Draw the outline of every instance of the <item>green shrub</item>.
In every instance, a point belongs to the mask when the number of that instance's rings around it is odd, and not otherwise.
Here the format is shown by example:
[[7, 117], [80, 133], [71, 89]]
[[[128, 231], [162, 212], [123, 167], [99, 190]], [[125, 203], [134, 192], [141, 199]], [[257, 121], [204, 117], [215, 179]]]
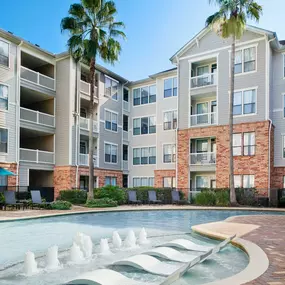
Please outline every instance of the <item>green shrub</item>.
[[86, 191], [78, 190], [62, 190], [59, 195], [58, 200], [68, 201], [69, 202], [76, 205], [81, 204], [85, 204], [86, 202], [87, 197], [87, 193]]
[[5, 198], [3, 193], [0, 193], [0, 204], [6, 203], [5, 202]]
[[256, 193], [256, 189], [253, 188], [249, 189], [242, 188], [238, 188], [237, 190], [236, 188], [236, 193], [237, 203], [241, 205], [252, 206], [257, 206], [258, 202], [257, 204]]
[[222, 206], [224, 207], [229, 206], [230, 202], [230, 198], [229, 193], [228, 191], [217, 191], [216, 193], [215, 191], [216, 199], [216, 205], [218, 206]]
[[68, 201], [57, 200], [57, 201], [52, 202], [51, 204], [51, 208], [55, 210], [70, 210], [72, 206], [72, 204]]
[[91, 208], [97, 208], [112, 207], [116, 207], [118, 205], [117, 201], [111, 200], [113, 199], [105, 198], [100, 198], [102, 199], [97, 199], [87, 200], [85, 206]]
[[204, 206], [214, 206], [216, 203], [216, 195], [214, 191], [204, 191], [200, 193], [198, 193], [195, 197], [195, 202], [197, 205]]
[[94, 199], [98, 199], [107, 198], [111, 199], [117, 202], [117, 204], [121, 205], [126, 203], [126, 192], [122, 189], [121, 189], [117, 186], [108, 185], [101, 188], [95, 189], [94, 190]]

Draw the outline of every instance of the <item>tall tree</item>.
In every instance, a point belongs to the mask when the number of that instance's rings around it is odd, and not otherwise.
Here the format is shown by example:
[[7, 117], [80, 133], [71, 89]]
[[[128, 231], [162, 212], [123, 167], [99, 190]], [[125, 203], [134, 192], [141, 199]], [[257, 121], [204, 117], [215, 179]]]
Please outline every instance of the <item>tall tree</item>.
[[223, 38], [232, 38], [231, 51], [230, 93], [229, 96], [229, 144], [230, 158], [229, 162], [230, 166], [230, 201], [232, 205], [237, 204], [234, 182], [234, 172], [233, 149], [233, 100], [234, 94], [235, 72], [235, 62], [236, 40], [241, 38], [246, 28], [246, 23], [248, 19], [258, 21], [262, 12], [262, 7], [255, 0], [209, 0], [209, 2], [218, 5], [219, 9], [217, 12], [207, 18], [206, 25], [212, 27], [217, 34]]
[[67, 43], [70, 53], [77, 62], [79, 59], [90, 66], [90, 80], [91, 90], [89, 108], [91, 125], [89, 131], [89, 189], [88, 198], [93, 199], [94, 177], [94, 165], [93, 161], [94, 147], [93, 129], [94, 111], [95, 79], [95, 69], [96, 61], [98, 57], [109, 63], [113, 63], [118, 60], [119, 55], [121, 51], [121, 46], [118, 40], [127, 38], [122, 30], [124, 27], [124, 23], [116, 21], [115, 17], [117, 13], [116, 7], [114, 1], [98, 0], [80, 0], [80, 3], [72, 4], [70, 7], [68, 12], [69, 16], [62, 19], [61, 22], [61, 31], [68, 31], [70, 36]]

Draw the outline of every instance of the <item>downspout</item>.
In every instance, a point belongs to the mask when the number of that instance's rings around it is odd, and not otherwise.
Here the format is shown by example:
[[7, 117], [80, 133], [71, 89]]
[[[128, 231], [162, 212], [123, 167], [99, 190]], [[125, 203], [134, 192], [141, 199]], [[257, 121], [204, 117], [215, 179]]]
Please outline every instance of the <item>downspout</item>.
[[[179, 60], [178, 56], [176, 56], [177, 66], [177, 126], [175, 132], [175, 137], [176, 155], [176, 171], [175, 173], [176, 175], [175, 180], [176, 178], [176, 189], [178, 189], [178, 138], [179, 120], [179, 85]], [[189, 183], [189, 188], [190, 186], [190, 181]], [[188, 195], [189, 197], [189, 193], [188, 191]]]
[[269, 64], [270, 64], [269, 58], [270, 42], [274, 41], [276, 38], [275, 36], [274, 38], [268, 41], [267, 48], [267, 69], [266, 73], [267, 79], [266, 77], [267, 85], [267, 108], [266, 113], [267, 111], [267, 117], [269, 121], [270, 125], [269, 126], [269, 132], [268, 136], [269, 142], [268, 161], [268, 193], [269, 203], [270, 205], [271, 199], [271, 195], [270, 191], [271, 185], [271, 135], [272, 125], [273, 123], [270, 117], [270, 73], [269, 75], [270, 68]]
[[20, 47], [22, 46], [23, 42], [24, 41], [21, 41], [17, 48], [17, 84], [16, 88], [18, 96], [16, 96], [16, 134], [17, 132], [16, 139], [16, 150], [17, 148], [16, 155], [17, 168], [16, 171], [17, 178], [16, 181], [16, 187], [19, 186], [19, 167], [20, 147], [20, 134], [19, 125], [20, 117], [19, 119], [20, 107], [20, 69], [21, 63], [20, 59], [21, 53]]

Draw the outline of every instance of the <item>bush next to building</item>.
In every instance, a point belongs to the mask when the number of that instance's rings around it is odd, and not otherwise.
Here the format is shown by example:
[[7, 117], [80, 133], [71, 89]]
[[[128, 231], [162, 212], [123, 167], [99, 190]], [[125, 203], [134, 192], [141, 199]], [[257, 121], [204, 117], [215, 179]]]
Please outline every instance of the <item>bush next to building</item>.
[[98, 199], [107, 198], [111, 199], [117, 202], [118, 205], [121, 205], [126, 203], [126, 195], [125, 191], [117, 186], [108, 185], [101, 188], [95, 189], [94, 190], [94, 199]]
[[75, 205], [85, 204], [86, 202], [87, 197], [87, 193], [86, 191], [78, 190], [61, 190], [58, 199], [59, 200], [67, 201]]
[[51, 209], [56, 210], [70, 210], [72, 206], [72, 204], [71, 203], [67, 201], [58, 200], [51, 203]]
[[109, 198], [102, 198], [100, 199], [95, 199], [87, 200], [85, 206], [91, 208], [99, 208], [110, 207], [114, 207], [118, 206], [118, 205], [117, 201], [115, 201]]
[[216, 204], [216, 193], [213, 191], [203, 191], [199, 193], [195, 196], [194, 202], [196, 205], [203, 206], [215, 206]]

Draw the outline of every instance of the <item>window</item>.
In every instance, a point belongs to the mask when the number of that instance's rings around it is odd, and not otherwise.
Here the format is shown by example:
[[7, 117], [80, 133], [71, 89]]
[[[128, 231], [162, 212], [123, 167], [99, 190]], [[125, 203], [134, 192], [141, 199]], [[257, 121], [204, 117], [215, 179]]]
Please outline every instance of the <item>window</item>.
[[133, 180], [133, 187], [135, 187], [148, 186], [153, 187], [154, 183], [154, 177], [134, 177]]
[[128, 161], [128, 145], [123, 145], [123, 159], [124, 161]]
[[285, 189], [285, 176], [283, 176], [283, 189]]
[[85, 108], [80, 108], [80, 117], [87, 118], [87, 112]]
[[242, 155], [242, 149], [241, 145], [242, 139], [241, 141], [242, 135], [240, 134], [233, 134], [233, 154], [234, 156], [238, 156]]
[[127, 115], [123, 115], [123, 130], [128, 132], [128, 121], [129, 117]]
[[109, 185], [116, 186], [117, 184], [117, 179], [116, 177], [106, 176], [105, 179], [105, 185]]
[[3, 66], [9, 67], [9, 44], [5, 42], [0, 40], [0, 65], [5, 65]]
[[243, 188], [254, 188], [254, 175], [243, 175]]
[[105, 95], [109, 97], [112, 97], [112, 99], [117, 101], [118, 99], [118, 82], [110, 78], [105, 76]]
[[105, 143], [105, 162], [107, 163], [111, 163], [116, 164], [117, 162], [118, 146], [113, 144], [107, 143]]
[[253, 90], [249, 90], [236, 92], [234, 94], [233, 111], [233, 115], [241, 115], [254, 114], [256, 111], [256, 91], [254, 88]]
[[142, 148], [134, 148], [133, 151], [133, 165], [143, 165], [152, 164], [156, 164], [156, 147], [146, 147]]
[[87, 142], [85, 141], [80, 141], [80, 154], [88, 154], [87, 147]]
[[163, 188], [176, 188], [176, 178], [174, 177], [163, 177]]
[[[243, 155], [246, 156], [250, 156], [255, 155], [255, 132], [249, 132], [251, 133], [246, 133], [240, 134], [242, 133], [237, 134], [233, 134], [233, 155], [235, 156], [239, 156]], [[242, 144], [242, 140], [243, 142], [243, 147]]]
[[255, 155], [255, 133], [253, 132], [249, 133], [244, 133], [243, 136], [243, 154], [247, 156]]
[[8, 151], [8, 130], [6, 129], [0, 128], [0, 152], [3, 153], [7, 153]]
[[240, 175], [234, 175], [234, 187], [237, 188], [241, 188], [242, 186], [242, 176]]
[[156, 118], [153, 116], [149, 117], [147, 117], [141, 118], [133, 119], [133, 135], [137, 135], [150, 134], [156, 133]]
[[135, 106], [147, 104], [156, 102], [156, 85], [152, 85], [150, 86], [146, 86], [141, 88], [137, 88], [133, 90], [133, 105]]
[[127, 102], [129, 102], [129, 90], [125, 88], [124, 87], [123, 94], [123, 100]]
[[105, 110], [105, 129], [110, 130], [116, 132], [117, 132], [118, 124], [118, 114], [111, 111]]
[[285, 158], [285, 136], [283, 136], [283, 158]]
[[164, 98], [168, 98], [170, 97], [177, 96], [177, 77], [172, 78], [166, 79], [164, 81]]
[[8, 86], [0, 84], [0, 109], [3, 110], [8, 110]]
[[[285, 95], [283, 95], [283, 116], [285, 119]], [[285, 56], [284, 57], [285, 59]], [[285, 77], [285, 76], [284, 75], [284, 77]]]
[[176, 145], [174, 144], [168, 144], [163, 146], [163, 162], [166, 163], [174, 163], [176, 160]]
[[164, 130], [176, 129], [177, 127], [177, 111], [171, 111], [167, 112], [164, 112]]
[[241, 50], [237, 50], [235, 56], [235, 66], [234, 71], [235, 69], [235, 74], [247, 73], [248, 72], [255, 71], [256, 69], [256, 47], [250, 47], [252, 48], [248, 48]]

